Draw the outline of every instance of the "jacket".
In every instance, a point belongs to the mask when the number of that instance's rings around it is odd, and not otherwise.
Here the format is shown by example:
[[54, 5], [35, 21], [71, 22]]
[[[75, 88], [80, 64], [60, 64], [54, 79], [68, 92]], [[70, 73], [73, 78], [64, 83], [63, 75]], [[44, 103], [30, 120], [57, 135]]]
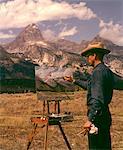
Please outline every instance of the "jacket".
[[[107, 66], [102, 63], [99, 63], [94, 69], [92, 75], [90, 75], [86, 76], [80, 73], [75, 73], [73, 76], [75, 80], [75, 82], [74, 83], [85, 89], [87, 89], [87, 101], [88, 111], [87, 116], [88, 114], [88, 118], [91, 122], [95, 122], [96, 119], [100, 117], [98, 116], [103, 116], [103, 118], [109, 115], [110, 117], [109, 108], [108, 110], [108, 105], [111, 101], [113, 93], [113, 89], [116, 87], [117, 90], [118, 88], [118, 86], [116, 86], [116, 82], [121, 80], [107, 67]], [[79, 78], [78, 76], [79, 74]]]

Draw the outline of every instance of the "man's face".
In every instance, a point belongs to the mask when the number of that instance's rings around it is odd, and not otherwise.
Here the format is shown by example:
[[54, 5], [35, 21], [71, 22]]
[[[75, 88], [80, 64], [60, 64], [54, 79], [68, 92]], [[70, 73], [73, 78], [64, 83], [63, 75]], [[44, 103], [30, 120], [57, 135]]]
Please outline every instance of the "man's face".
[[92, 66], [94, 66], [95, 58], [96, 58], [96, 54], [88, 54], [86, 57], [87, 62]]

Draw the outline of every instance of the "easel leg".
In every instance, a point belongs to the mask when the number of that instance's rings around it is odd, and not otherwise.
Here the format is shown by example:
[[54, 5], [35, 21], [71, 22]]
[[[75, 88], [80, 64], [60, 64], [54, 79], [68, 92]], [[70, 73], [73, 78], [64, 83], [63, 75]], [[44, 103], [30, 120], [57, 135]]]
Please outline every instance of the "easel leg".
[[63, 131], [60, 121], [59, 124], [58, 124], [61, 132], [65, 141], [67, 146], [69, 150], [72, 150], [66, 136], [65, 135], [64, 131]]
[[47, 144], [48, 132], [48, 124], [49, 126], [48, 121], [46, 125], [45, 137], [44, 146], [44, 150], [47, 150]]
[[33, 140], [36, 130], [36, 129], [38, 125], [39, 124], [34, 124], [34, 129], [32, 133], [31, 134], [30, 136], [29, 134], [29, 141], [27, 146], [27, 150], [29, 150], [29, 148]]
[[60, 112], [60, 102], [58, 100], [58, 115]]
[[45, 113], [45, 101], [43, 101], [43, 117]]

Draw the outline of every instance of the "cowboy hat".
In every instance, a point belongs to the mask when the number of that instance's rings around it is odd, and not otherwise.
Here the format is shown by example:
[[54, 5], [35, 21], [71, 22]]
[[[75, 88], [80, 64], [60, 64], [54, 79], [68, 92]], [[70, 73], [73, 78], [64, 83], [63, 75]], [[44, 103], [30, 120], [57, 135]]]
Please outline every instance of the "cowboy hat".
[[95, 53], [100, 53], [105, 55], [106, 54], [110, 53], [110, 50], [104, 48], [104, 45], [100, 42], [96, 42], [98, 43], [93, 43], [88, 45], [87, 48], [84, 49], [81, 54], [83, 56], [87, 56], [88, 54]]

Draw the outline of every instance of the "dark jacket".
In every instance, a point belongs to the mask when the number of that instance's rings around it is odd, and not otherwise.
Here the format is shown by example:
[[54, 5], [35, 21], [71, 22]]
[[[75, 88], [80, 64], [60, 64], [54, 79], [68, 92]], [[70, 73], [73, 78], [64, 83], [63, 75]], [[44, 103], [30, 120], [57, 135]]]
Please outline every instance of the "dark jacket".
[[[88, 114], [88, 119], [92, 122], [94, 122], [98, 120], [98, 118], [99, 118], [106, 122], [110, 122], [111, 124], [111, 120], [110, 113], [108, 108], [108, 104], [111, 102], [114, 86], [115, 82], [119, 81], [117, 80], [119, 79], [115, 76], [114, 75], [110, 69], [102, 63], [99, 63], [94, 69], [92, 75], [85, 76], [80, 73], [80, 78], [77, 78], [77, 74], [74, 74], [75, 80], [75, 82], [73, 82], [83, 88], [88, 90], [87, 97]], [[117, 85], [116, 87], [118, 88]], [[107, 116], [107, 120], [106, 118]]]

